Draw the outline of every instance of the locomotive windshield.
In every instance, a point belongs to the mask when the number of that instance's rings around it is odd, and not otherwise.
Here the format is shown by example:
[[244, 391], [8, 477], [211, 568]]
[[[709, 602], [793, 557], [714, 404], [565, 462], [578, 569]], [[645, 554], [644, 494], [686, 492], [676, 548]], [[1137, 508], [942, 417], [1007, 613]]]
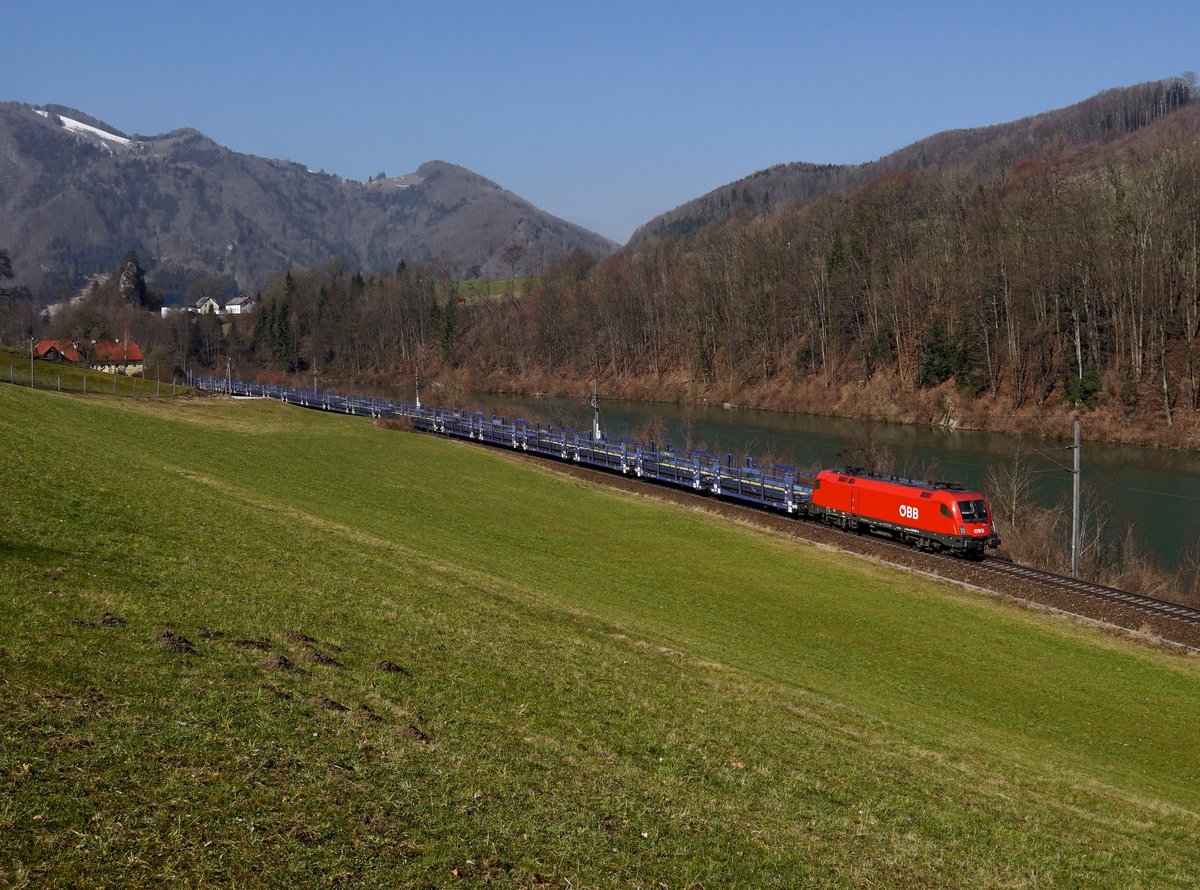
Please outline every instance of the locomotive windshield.
[[986, 522], [988, 518], [987, 505], [985, 500], [966, 500], [957, 502], [963, 520], [967, 522]]

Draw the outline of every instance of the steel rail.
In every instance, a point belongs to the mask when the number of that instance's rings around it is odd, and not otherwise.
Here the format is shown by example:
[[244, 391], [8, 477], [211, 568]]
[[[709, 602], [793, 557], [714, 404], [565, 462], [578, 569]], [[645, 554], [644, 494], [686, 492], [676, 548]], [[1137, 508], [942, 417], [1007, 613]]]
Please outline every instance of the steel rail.
[[1200, 609], [1096, 583], [1022, 565], [998, 560], [989, 560], [979, 565], [982, 570], [996, 574], [1027, 580], [1069, 592], [1117, 603], [1159, 617], [1167, 617], [1190, 623], [1200, 623]]

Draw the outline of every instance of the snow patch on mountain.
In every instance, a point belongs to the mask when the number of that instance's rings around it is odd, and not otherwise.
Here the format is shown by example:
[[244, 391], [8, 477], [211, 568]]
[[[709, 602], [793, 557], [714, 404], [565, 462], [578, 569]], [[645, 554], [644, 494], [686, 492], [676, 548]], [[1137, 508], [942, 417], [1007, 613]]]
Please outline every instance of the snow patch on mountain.
[[[63, 127], [69, 131], [98, 137], [125, 146], [132, 145], [132, 140], [109, 133], [100, 129], [58, 114], [58, 120], [61, 121]], [[35, 109], [37, 114], [49, 119], [50, 115], [46, 110]]]

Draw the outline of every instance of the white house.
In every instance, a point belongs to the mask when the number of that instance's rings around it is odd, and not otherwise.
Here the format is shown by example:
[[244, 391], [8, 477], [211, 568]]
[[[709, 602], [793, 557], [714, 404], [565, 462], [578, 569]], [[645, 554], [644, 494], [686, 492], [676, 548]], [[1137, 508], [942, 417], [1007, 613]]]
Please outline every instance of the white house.
[[245, 314], [251, 312], [256, 305], [256, 301], [254, 297], [246, 295], [241, 295], [229, 301], [225, 307], [225, 313], [230, 314]]
[[204, 297], [196, 302], [193, 311], [199, 314], [220, 314], [222, 310], [220, 305], [216, 300], [211, 297]]

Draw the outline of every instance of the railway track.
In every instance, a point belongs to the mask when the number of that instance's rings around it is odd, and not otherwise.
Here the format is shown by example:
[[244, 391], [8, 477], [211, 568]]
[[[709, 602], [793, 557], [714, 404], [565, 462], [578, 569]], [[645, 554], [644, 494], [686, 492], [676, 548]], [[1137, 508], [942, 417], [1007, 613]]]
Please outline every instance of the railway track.
[[[1098, 602], [1113, 604], [1151, 617], [1170, 619], [1200, 628], [1200, 609], [1160, 599], [995, 558], [989, 558], [978, 561], [968, 561], [947, 552], [923, 554], [945, 565], [951, 565], [958, 569], [968, 567], [973, 575], [988, 574], [1014, 581], [1037, 585]], [[911, 556], [914, 552], [912, 547], [881, 535], [844, 530], [831, 526], [824, 526], [835, 532], [859, 540], [867, 539], [898, 555]], [[945, 577], [961, 580], [959, 571], [945, 572]], [[892, 563], [902, 568], [912, 568], [907, 560]], [[979, 584], [980, 579], [976, 578], [971, 583]], [[1003, 592], [1012, 593], [1010, 588]]]
[[1013, 563], [992, 559], [981, 563], [979, 567], [982, 571], [1037, 583], [1092, 598], [1118, 603], [1123, 606], [1157, 617], [1165, 617], [1200, 625], [1200, 610], [1186, 606], [1079, 579], [1069, 577]]

